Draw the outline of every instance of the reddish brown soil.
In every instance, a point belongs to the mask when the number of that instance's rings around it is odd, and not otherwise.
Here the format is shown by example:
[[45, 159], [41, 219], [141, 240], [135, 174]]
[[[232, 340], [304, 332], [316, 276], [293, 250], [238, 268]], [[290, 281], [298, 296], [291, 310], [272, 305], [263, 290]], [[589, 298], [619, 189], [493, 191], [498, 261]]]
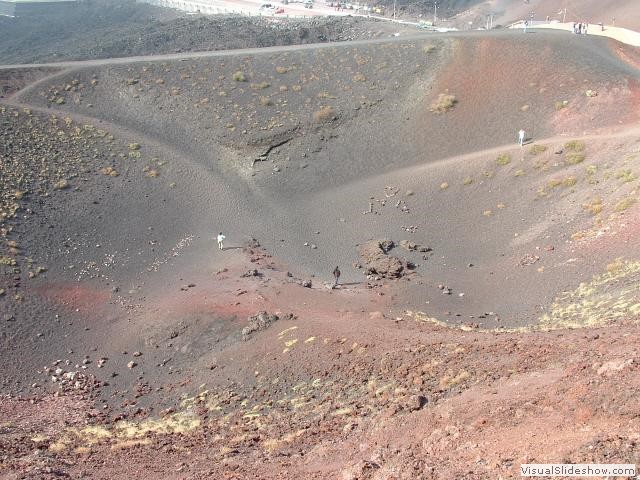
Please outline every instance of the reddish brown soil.
[[[603, 42], [551, 33], [524, 38], [508, 32], [484, 37], [462, 34], [425, 39], [174, 61], [78, 66], [34, 83], [2, 103], [2, 191], [1, 323], [0, 478], [314, 479], [452, 479], [517, 478], [520, 462], [639, 463], [639, 384], [640, 248], [634, 240], [640, 221], [636, 125], [637, 73]], [[430, 253], [392, 249], [390, 253], [416, 269], [394, 281], [363, 275], [357, 246], [381, 237], [430, 246]], [[280, 316], [270, 327], [242, 337], [250, 316], [262, 311]], [[432, 100], [447, 90], [459, 99], [451, 111], [439, 115], [429, 110]], [[514, 146], [516, 131], [523, 126], [539, 148]], [[330, 104], [336, 117], [315, 123], [312, 112]], [[331, 272], [337, 263], [343, 271], [340, 288], [330, 289]], [[222, 229], [228, 238], [225, 250], [217, 250], [212, 236]], [[241, 68], [250, 77], [247, 83], [232, 78]], [[565, 329], [566, 321], [574, 321], [581, 329]]]

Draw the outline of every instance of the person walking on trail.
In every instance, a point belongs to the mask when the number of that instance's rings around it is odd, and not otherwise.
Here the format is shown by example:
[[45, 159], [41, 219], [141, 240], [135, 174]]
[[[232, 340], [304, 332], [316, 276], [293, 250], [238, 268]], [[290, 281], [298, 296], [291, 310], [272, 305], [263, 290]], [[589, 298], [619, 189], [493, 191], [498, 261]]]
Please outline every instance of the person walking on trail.
[[221, 231], [217, 236], [217, 241], [219, 250], [223, 250], [224, 248], [223, 243], [226, 238], [226, 237]]
[[525, 131], [522, 129], [520, 129], [518, 137], [518, 142], [521, 147], [523, 146], [525, 138]]
[[334, 278], [334, 282], [331, 288], [334, 289], [338, 284], [341, 273], [338, 266], [337, 265], [333, 272]]
[[525, 20], [524, 23], [524, 33], [527, 33], [527, 29], [529, 24], [528, 20]]

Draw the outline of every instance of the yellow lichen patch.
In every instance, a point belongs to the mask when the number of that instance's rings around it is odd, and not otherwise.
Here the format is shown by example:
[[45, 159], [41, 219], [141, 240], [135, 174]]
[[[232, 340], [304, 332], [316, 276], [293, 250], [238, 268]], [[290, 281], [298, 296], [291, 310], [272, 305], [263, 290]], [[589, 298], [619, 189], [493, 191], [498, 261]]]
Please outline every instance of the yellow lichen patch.
[[597, 327], [628, 321], [638, 323], [640, 319], [640, 261], [625, 261], [618, 259], [607, 266], [607, 272], [593, 277], [592, 281], [582, 283], [573, 291], [565, 292], [554, 300], [549, 314], [543, 316], [540, 320], [540, 327], [547, 329]]
[[349, 407], [344, 407], [346, 408], [342, 408], [335, 411], [330, 415], [334, 416], [339, 416], [351, 414], [353, 411], [353, 409]]
[[311, 403], [310, 401], [310, 397], [306, 396], [298, 396], [300, 397], [295, 397], [290, 400], [291, 406], [295, 409], [299, 409]]
[[147, 420], [139, 423], [127, 422], [122, 422], [116, 425], [113, 432], [114, 436], [120, 438], [135, 438], [144, 437], [147, 433], [160, 434], [187, 433], [192, 431], [200, 426], [201, 422], [199, 418], [189, 412], [179, 412], [161, 419], [153, 420]]
[[283, 436], [282, 438], [270, 439], [265, 440], [262, 444], [263, 448], [268, 451], [272, 452], [287, 444], [292, 443], [295, 439], [300, 437], [305, 433], [305, 429], [301, 429], [294, 432], [292, 432]]
[[74, 434], [83, 441], [81, 442], [89, 445], [98, 443], [106, 439], [110, 438], [112, 434], [107, 428], [100, 426], [88, 426], [81, 429], [73, 429], [69, 430], [69, 433]]
[[454, 329], [464, 331], [509, 333], [520, 333], [530, 331], [536, 328], [533, 326], [529, 326], [514, 328], [513, 329], [501, 328], [492, 329], [476, 328], [466, 325], [450, 325], [445, 322], [429, 316], [428, 314], [418, 311], [406, 311], [405, 315], [419, 322], [432, 324], [441, 327]]
[[293, 326], [281, 331], [278, 335], [278, 337], [282, 337], [288, 333], [292, 331], [297, 329], [298, 328], [297, 326]]
[[67, 449], [68, 446], [66, 442], [62, 440], [50, 444], [48, 449], [50, 452], [57, 453], [61, 452]]

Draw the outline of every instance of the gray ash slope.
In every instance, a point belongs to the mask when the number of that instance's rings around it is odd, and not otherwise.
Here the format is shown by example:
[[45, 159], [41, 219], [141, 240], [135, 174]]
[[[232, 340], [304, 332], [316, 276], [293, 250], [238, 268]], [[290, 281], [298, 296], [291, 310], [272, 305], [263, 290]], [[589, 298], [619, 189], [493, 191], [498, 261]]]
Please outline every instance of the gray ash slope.
[[177, 11], [144, 4], [119, 0], [114, 2], [98, 2], [82, 3], [72, 13], [58, 14], [54, 10], [45, 16], [14, 18], [0, 17], [0, 64], [36, 63], [186, 52], [302, 44], [372, 38], [388, 33], [389, 25], [371, 20], [351, 17], [301, 19], [297, 20], [261, 17], [187, 15]]

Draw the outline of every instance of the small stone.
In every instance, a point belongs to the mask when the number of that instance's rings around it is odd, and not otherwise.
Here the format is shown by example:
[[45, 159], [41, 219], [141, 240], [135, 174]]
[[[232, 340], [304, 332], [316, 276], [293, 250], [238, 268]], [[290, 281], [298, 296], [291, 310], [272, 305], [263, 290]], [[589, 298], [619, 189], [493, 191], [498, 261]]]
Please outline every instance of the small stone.
[[127, 365], [127, 366], [129, 369], [133, 369], [136, 365], [137, 367], [137, 363], [133, 361], [130, 361]]

